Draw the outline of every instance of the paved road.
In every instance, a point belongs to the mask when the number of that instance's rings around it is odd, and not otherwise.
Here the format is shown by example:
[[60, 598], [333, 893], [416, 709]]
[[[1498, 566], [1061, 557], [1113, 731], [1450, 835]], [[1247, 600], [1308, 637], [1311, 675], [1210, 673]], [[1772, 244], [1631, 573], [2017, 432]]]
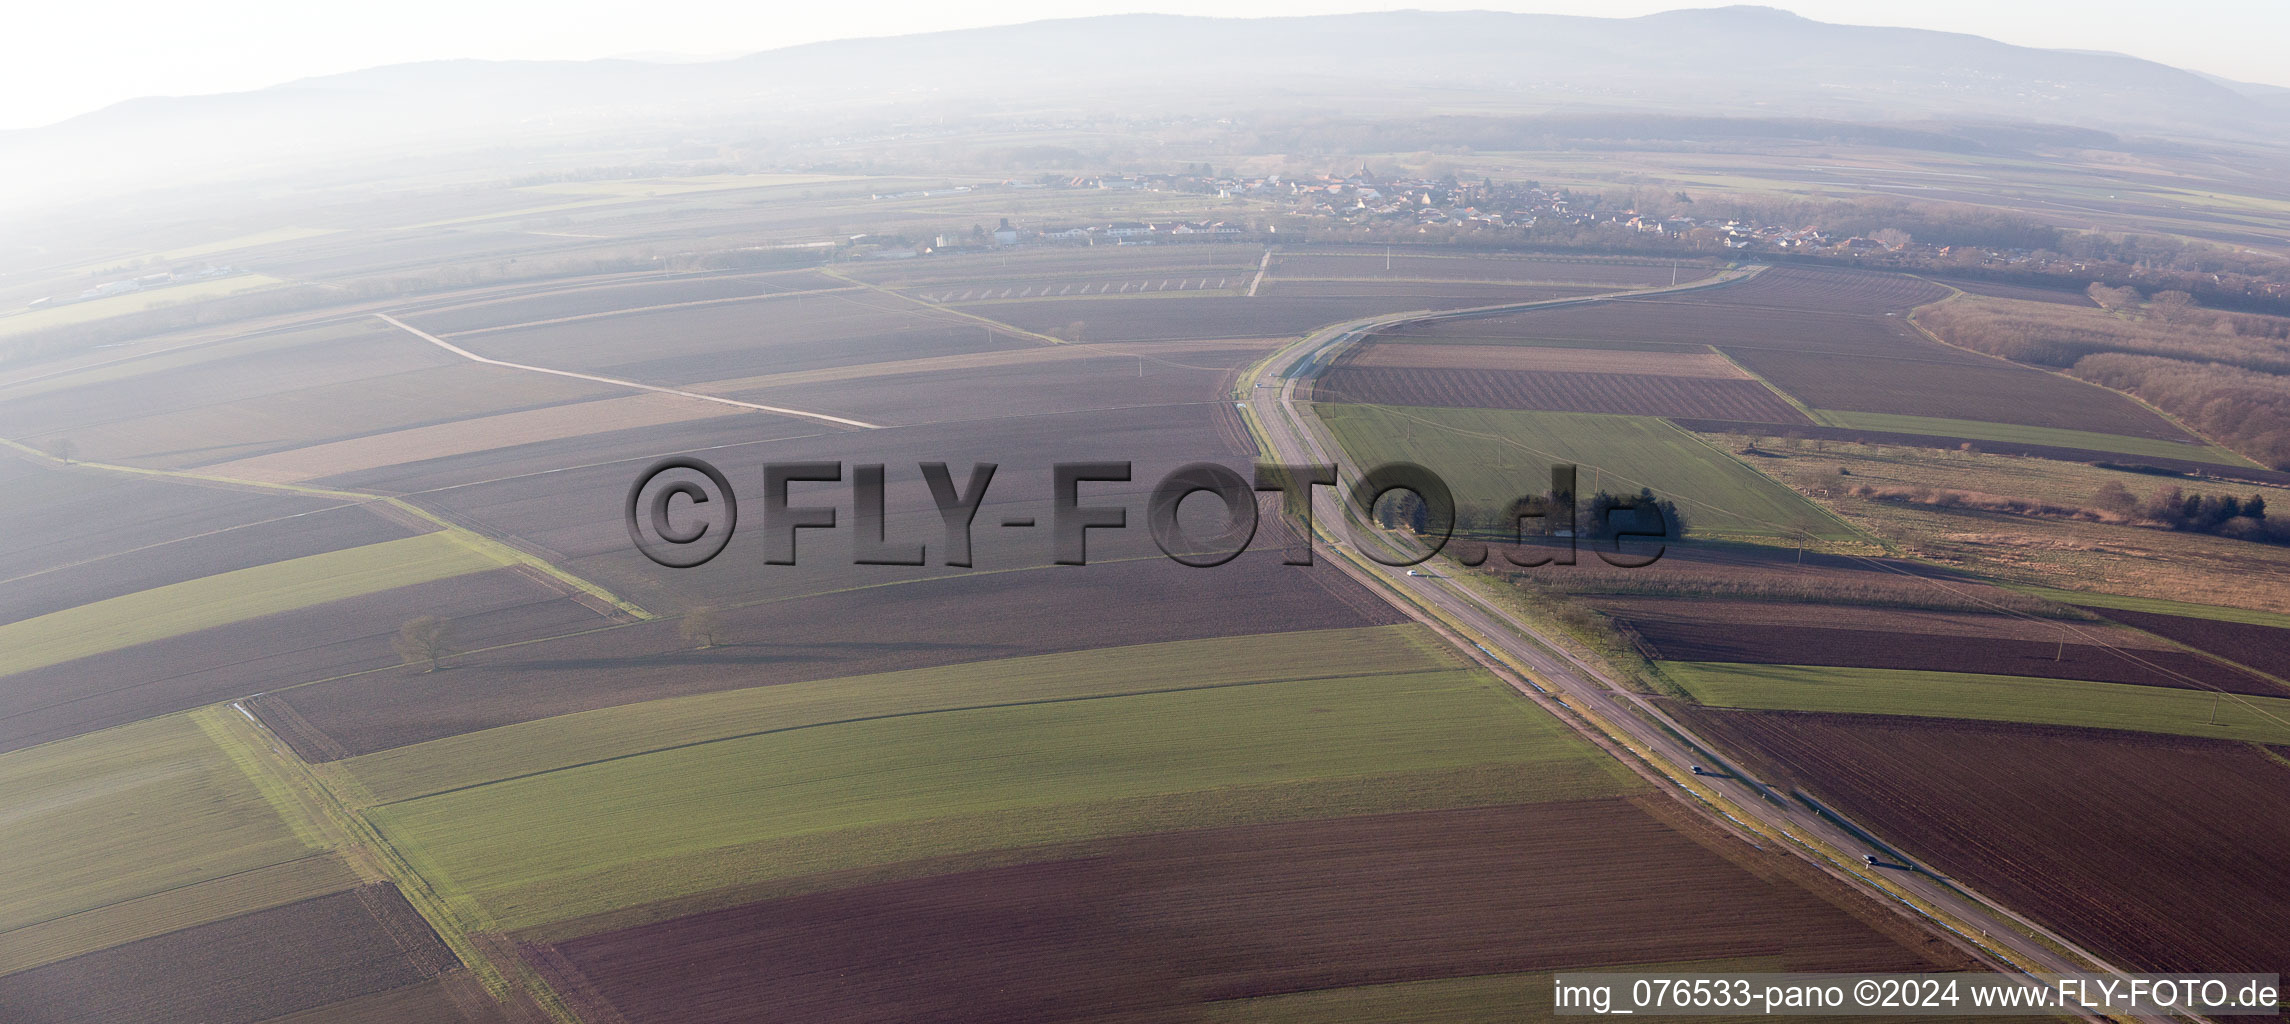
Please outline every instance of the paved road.
[[[2038, 974], [2118, 970], [2058, 935], [1978, 895], [1919, 870], [1867, 867], [1860, 858], [1872, 853], [1889, 864], [1905, 864], [1894, 851], [1871, 845], [1855, 827], [1829, 820], [1743, 770], [1712, 755], [1714, 749], [1654, 704], [1542, 636], [1536, 629], [1454, 577], [1462, 570], [1440, 557], [1419, 567], [1420, 575], [1376, 563], [1355, 549], [1348, 526], [1358, 520], [1341, 505], [1335, 488], [1314, 487], [1313, 522], [1321, 535], [1315, 557], [1335, 555], [1340, 566], [1408, 612], [1453, 636], [1437, 619], [1462, 627], [1465, 652], [1607, 748], [1634, 747], [1641, 770], [1673, 784], [1667, 788], [1701, 812], [1733, 819], [1726, 827], [1764, 833], [1759, 839], [1782, 846], [1884, 902], [1916, 905], [1921, 919], [1996, 963]], [[1300, 382], [1336, 352], [1382, 326], [1454, 315], [1412, 314], [1341, 323], [1281, 350], [1239, 383], [1270, 462], [1336, 464], [1340, 481], [1356, 480], [1359, 472], [1296, 393]], [[1361, 540], [1396, 552], [1370, 531]], [[2059, 949], [2027, 937], [2023, 931], [2042, 934]], [[1725, 774], [1695, 777], [1692, 765]]]

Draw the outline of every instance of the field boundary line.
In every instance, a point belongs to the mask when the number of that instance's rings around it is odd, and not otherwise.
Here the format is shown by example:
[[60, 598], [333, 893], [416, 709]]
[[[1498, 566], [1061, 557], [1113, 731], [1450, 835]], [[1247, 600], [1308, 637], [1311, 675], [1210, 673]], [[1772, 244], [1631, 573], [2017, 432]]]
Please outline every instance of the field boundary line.
[[470, 933], [484, 929], [465, 924], [448, 896], [440, 892], [364, 818], [344, 804], [313, 767], [292, 754], [277, 737], [235, 701], [199, 710], [214, 714], [221, 735], [259, 769], [272, 774], [277, 784], [302, 798], [313, 827], [322, 831], [355, 870], [360, 862], [393, 883], [466, 969], [500, 1002], [517, 991], [529, 996], [556, 1024], [580, 1024], [551, 989], [518, 960], [505, 967], [486, 955]]
[[[190, 711], [187, 716], [213, 744], [223, 752], [234, 768], [252, 784], [271, 808], [290, 828], [295, 836], [315, 853], [329, 850], [331, 838], [316, 821], [315, 809], [297, 800], [294, 795], [274, 774], [264, 771], [244, 744], [234, 742], [227, 727], [229, 717], [211, 707]], [[250, 724], [256, 720], [241, 708], [239, 712]]]
[[[584, 292], [595, 286], [608, 287], [703, 279], [746, 280], [798, 275], [818, 268], [809, 266], [796, 266], [776, 270], [684, 271], [643, 270], [569, 276], [550, 279], [532, 279], [512, 285], [495, 285], [468, 289], [461, 293], [413, 296], [403, 311], [415, 314], [460, 310], [495, 304], [510, 298], [535, 298]], [[513, 294], [461, 301], [456, 294], [484, 294], [516, 288]]]
[[1256, 297], [1260, 287], [1268, 273], [1275, 250], [1273, 247], [1268, 246], [1261, 260], [1259, 266], [1246, 291], [1245, 296], [1251, 298]]
[[1320, 682], [1364, 678], [1397, 678], [1431, 674], [1472, 672], [1468, 666], [1459, 666], [1361, 674], [1351, 673], [1245, 680], [1190, 686], [1181, 686], [920, 709], [797, 724], [693, 740], [645, 749], [399, 798], [372, 806], [379, 808], [641, 757], [765, 736], [839, 726], [965, 712], [1077, 703], [1100, 700], [1199, 692], [1303, 682]]
[[62, 565], [45, 567], [0, 580], [0, 584], [10, 584], [57, 572], [80, 568], [98, 562], [210, 537], [243, 529], [273, 524], [308, 515], [316, 515], [350, 507], [359, 507], [363, 503], [347, 501], [336, 505], [241, 523], [127, 549], [110, 551], [103, 554]]
[[[345, 891], [378, 879], [365, 878], [334, 850], [318, 850], [303, 857], [182, 884], [12, 928], [0, 936], [0, 977], [20, 973], [79, 956], [261, 911], [275, 909], [308, 899]], [[71, 941], [89, 933], [73, 934], [73, 927], [133, 910], [144, 911], [175, 898], [211, 889], [226, 889], [255, 875], [267, 879], [273, 874], [313, 868], [322, 872], [329, 863], [340, 876], [308, 887], [265, 890], [249, 899], [232, 899], [223, 916], [197, 920], [112, 942], [123, 930], [98, 926], [89, 930], [107, 945], [90, 946], [84, 941]], [[195, 911], [165, 921], [170, 924], [209, 916]]]
[[1788, 404], [1795, 408], [1814, 425], [1825, 425], [1813, 408], [1779, 387], [1763, 375], [1736, 359], [1715, 344], [1705, 346], [1713, 353], [1760, 384]]
[[[612, 309], [598, 312], [468, 329], [440, 333], [439, 337], [464, 337], [538, 327], [668, 310], [724, 305], [836, 293], [857, 290], [853, 287], [775, 292]], [[503, 298], [495, 302], [511, 302], [537, 296], [516, 295]], [[457, 307], [441, 307], [443, 309], [481, 308], [489, 303], [474, 303]], [[421, 312], [437, 312], [441, 310], [424, 310]]]
[[386, 313], [371, 314], [389, 324], [456, 355], [482, 364], [522, 370], [678, 396], [691, 399], [863, 429], [878, 429], [881, 425], [832, 415], [758, 404], [695, 392], [615, 378], [494, 359], [482, 356], [413, 327]]
[[[770, 597], [722, 605], [720, 610], [733, 610], [879, 588], [950, 580], [976, 576], [1053, 569], [1057, 566], [1044, 565], [982, 570], [919, 579], [884, 582], [791, 595]], [[663, 615], [643, 612], [627, 621], [620, 621], [457, 652], [456, 657], [490, 653], [580, 636], [634, 627], [649, 621], [682, 619], [680, 612]], [[316, 685], [385, 672], [404, 670], [405, 664], [391, 664], [277, 686], [256, 696], [270, 696]], [[1111, 562], [1154, 560], [1162, 557], [1157, 555], [1142, 555], [1129, 558], [1105, 560]]]
[[2274, 628], [2290, 629], [2290, 615], [2272, 611], [2159, 598], [2148, 598], [2097, 591], [2075, 591], [2010, 580], [1997, 580], [1997, 586], [2061, 604], [2205, 619]]
[[2232, 468], [2272, 469], [2182, 421], [2177, 417], [2128, 392], [2104, 386], [2060, 370], [2021, 363], [2004, 357], [1967, 348], [1948, 341], [1921, 323], [1916, 316], [1926, 308], [1943, 302], [1968, 298], [1968, 293], [1951, 288], [1955, 294], [1913, 308], [1903, 319], [1915, 330], [1929, 340], [1952, 349], [1996, 361], [2017, 368], [2031, 369], [2124, 397], [2176, 428], [2214, 448], [2243, 461], [2241, 465]]
[[639, 621], [657, 618], [655, 614], [623, 598], [603, 586], [572, 573], [539, 556], [506, 541], [453, 522], [404, 498], [297, 484], [237, 479], [181, 470], [156, 469], [60, 458], [9, 438], [0, 438], [0, 445], [54, 465], [197, 482], [208, 485], [337, 499], [361, 506], [379, 505], [378, 514], [390, 509], [435, 526], [456, 541], [502, 563], [504, 567], [527, 565], [572, 589], [598, 599]]
[[848, 276], [836, 267], [822, 268], [824, 274], [891, 297], [936, 311], [960, 317], [994, 329], [1005, 331], [1050, 345], [1067, 345], [1066, 341], [1053, 336], [1024, 329], [1003, 321], [981, 316], [950, 306], [906, 294], [886, 286]]

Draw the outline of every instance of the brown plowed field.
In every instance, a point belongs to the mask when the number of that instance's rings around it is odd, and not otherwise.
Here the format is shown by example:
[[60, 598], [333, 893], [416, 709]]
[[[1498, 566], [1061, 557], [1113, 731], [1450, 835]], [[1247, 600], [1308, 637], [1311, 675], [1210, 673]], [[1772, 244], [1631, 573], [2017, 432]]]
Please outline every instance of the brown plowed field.
[[[458, 973], [277, 1018], [263, 1024], [508, 1024], [509, 1019], [475, 979], [464, 973]], [[522, 1019], [534, 1020], [537, 1012]]]
[[[45, 431], [73, 432], [130, 416], [150, 416], [223, 402], [253, 399], [296, 390], [342, 386], [392, 374], [451, 366], [457, 358], [377, 320], [362, 320], [253, 336], [245, 339], [199, 347], [180, 354], [130, 362], [115, 368], [58, 378], [24, 392], [12, 389], [8, 402], [0, 404], [0, 434], [21, 440]], [[84, 444], [80, 445], [82, 457], [94, 457]]]
[[1708, 289], [1555, 307], [1505, 316], [1399, 327], [1394, 334], [1413, 337], [1471, 339], [1517, 337], [1594, 348], [1609, 344], [1636, 346], [1651, 342], [1769, 348], [1854, 355], [1885, 355], [1971, 363], [1986, 361], [1936, 343], [1914, 330], [1902, 314], [1911, 307], [1947, 294], [1936, 285], [1900, 275], [1778, 266], [1749, 279]]
[[795, 291], [849, 286], [815, 271], [761, 275], [705, 275], [580, 287], [482, 302], [434, 306], [400, 317], [417, 327], [438, 335], [542, 320], [682, 303], [757, 297]]
[[1451, 279], [1514, 282], [1547, 282], [1587, 286], [1640, 287], [1689, 282], [1708, 275], [1712, 268], [1687, 262], [1673, 267], [1671, 260], [1604, 260], [1538, 256], [1420, 254], [1397, 248], [1387, 253], [1384, 248], [1343, 249], [1330, 247], [1279, 251], [1273, 258], [1268, 281], [1284, 277], [1425, 280]]
[[176, 356], [126, 364], [121, 375], [58, 379], [54, 390], [0, 402], [0, 431], [39, 448], [70, 439], [83, 459], [176, 468], [202, 465], [409, 426], [551, 405], [619, 391], [607, 385], [471, 363], [377, 320], [361, 319], [284, 335], [255, 337], [245, 342], [190, 349]]
[[601, 614], [520, 572], [503, 569], [342, 600], [144, 644], [10, 676], [0, 691], [0, 751], [11, 750], [149, 717], [317, 679], [400, 664], [390, 641], [402, 622], [425, 613], [452, 619], [461, 645], [473, 648], [605, 625]]
[[[1236, 369], [1264, 355], [1263, 341], [1244, 347], [1201, 351], [1191, 342], [1158, 343], [1191, 349], [1166, 361], [1145, 357], [1108, 353], [1080, 359], [975, 369], [938, 370], [817, 384], [734, 391], [732, 396], [743, 400], [830, 413], [871, 422], [909, 424], [1059, 414], [1160, 405], [1175, 413], [1215, 418], [1231, 411], [1231, 403], [1221, 400]], [[933, 401], [919, 406], [913, 398], [928, 393]]]
[[491, 358], [673, 386], [732, 377], [1031, 346], [1042, 343], [947, 316], [891, 296], [870, 292], [768, 298], [749, 303], [671, 308], [468, 335], [456, 340], [462, 347]]
[[1338, 360], [1339, 366], [1367, 368], [1415, 368], [1629, 374], [1724, 379], [1748, 379], [1748, 375], [1719, 354], [1705, 351], [1632, 351], [1504, 345], [1418, 344], [1380, 345], [1373, 343], [1361, 346]]
[[[1146, 359], [1150, 370], [1199, 364], [1226, 370], [1253, 360], [1232, 355], [1244, 351], [1259, 357], [1270, 343], [1263, 340], [1238, 341], [1225, 339], [1164, 343], [1144, 353], [1131, 346], [1098, 344], [1085, 334], [1079, 343], [891, 361], [709, 381], [693, 389], [710, 394], [733, 395], [758, 389], [806, 388], [912, 375], [956, 375], [1001, 369], [1028, 374], [1050, 372], [1067, 363], [1114, 359], [1127, 360], [1133, 369], [1137, 360]], [[1197, 391], [1176, 397], [1176, 402], [1200, 399]]]
[[977, 287], [988, 283], [997, 288], [1039, 283], [1046, 280], [1117, 279], [1124, 275], [1170, 277], [1180, 275], [1253, 275], [1262, 261], [1263, 247], [1253, 244], [1208, 244], [1177, 246], [1082, 246], [1024, 249], [862, 265], [844, 269], [852, 277], [898, 288]]
[[1747, 601], [1722, 601], [1616, 597], [1597, 600], [1600, 610], [1613, 617], [1630, 621], [1641, 630], [1666, 628], [1670, 624], [1690, 625], [1713, 623], [1748, 629], [1778, 626], [1868, 630], [1948, 636], [2058, 643], [2062, 640], [2139, 650], [2171, 650], [2173, 645], [2145, 633], [2100, 622], [2026, 618], [1993, 613], [1962, 613], [1886, 607]]
[[1709, 710], [1675, 706], [1698, 732], [1768, 768], [1768, 778], [1803, 787], [1904, 851], [2132, 970], [2290, 973], [2290, 859], [2290, 818], [2278, 812], [2290, 794], [2290, 767], [2245, 744], [2069, 730], [1882, 717]]
[[[1392, 310], [1445, 309], [1568, 298], [1617, 289], [1611, 286], [1575, 286], [1475, 281], [1291, 280], [1268, 277], [1257, 291], [1256, 298], [1301, 299], [1374, 299], [1386, 301]], [[1247, 280], [1238, 281], [1238, 287], [1245, 288]]]
[[390, 883], [385, 882], [191, 928], [0, 977], [0, 1018], [15, 1024], [115, 1024], [142, 1021], [185, 1021], [203, 1024], [248, 1024], [419, 983], [458, 962]]
[[[552, 438], [531, 443], [332, 474], [311, 482], [319, 486], [415, 496], [426, 504], [439, 497], [424, 491], [615, 464], [629, 476], [665, 453], [702, 451], [729, 443], [748, 443], [842, 431], [829, 425], [722, 407], [726, 415], [663, 425]], [[777, 424], [785, 432], [765, 430], [765, 426]]]
[[2282, 679], [2290, 680], [2290, 629], [2276, 628], [2208, 619], [2111, 609], [2091, 609], [2108, 618], [2250, 667]]
[[1655, 342], [1686, 346], [1753, 346], [1848, 354], [1886, 354], [1970, 361], [1981, 358], [1944, 347], [1918, 334], [1902, 317], [1884, 317], [1816, 309], [1782, 309], [1721, 300], [1733, 285], [1712, 290], [1564, 305], [1501, 316], [1401, 326], [1387, 333], [1399, 336], [1436, 339], [1470, 339], [1514, 337], [1560, 343], [1572, 347], [1596, 348], [1613, 342], [1626, 346]]
[[[342, 503], [338, 499], [262, 493], [246, 489], [61, 466], [0, 449], [0, 535], [9, 538], [0, 551], [0, 587], [30, 591], [24, 609], [54, 604], [36, 593], [58, 585], [56, 577], [87, 574], [112, 578], [114, 571], [159, 580], [176, 573], [144, 569], [115, 570], [105, 562], [182, 559], [181, 572], [217, 562], [185, 557], [178, 552], [203, 545], [173, 543], [214, 531], [240, 527], [247, 534], [262, 532], [251, 524], [310, 513]], [[329, 529], [346, 529], [359, 515], [328, 513], [323, 519]], [[42, 577], [33, 575], [69, 566], [86, 566]], [[122, 574], [118, 586], [142, 590]], [[0, 621], [23, 616], [11, 607]], [[285, 521], [306, 524], [320, 516]], [[144, 548], [131, 558], [121, 552]]]
[[1316, 399], [1393, 405], [1487, 408], [1661, 416], [1670, 415], [1779, 424], [1807, 424], [1809, 419], [1757, 381], [1627, 374], [1367, 367], [1343, 366], [1314, 383]]
[[397, 430], [297, 448], [202, 467], [202, 472], [238, 480], [292, 483], [427, 460], [601, 433], [715, 418], [739, 417], [741, 429], [789, 432], [811, 426], [805, 421], [744, 410], [686, 397], [657, 393], [640, 394], [575, 402]]
[[1729, 286], [1719, 293], [1723, 300], [1780, 309], [1837, 311], [1870, 314], [1901, 312], [1948, 296], [1947, 290], [1930, 282], [1906, 274], [1844, 268], [1776, 265], [1737, 285]]
[[[966, 420], [868, 431], [819, 430], [786, 437], [755, 428], [621, 433], [463, 458], [366, 478], [393, 486], [439, 487], [422, 500], [486, 532], [517, 538], [570, 571], [608, 587], [647, 609], [669, 613], [698, 602], [715, 607], [952, 574], [943, 564], [918, 569], [850, 564], [851, 528], [804, 532], [797, 566], [767, 566], [760, 522], [746, 516], [722, 557], [697, 570], [666, 570], [638, 554], [629, 542], [623, 502], [630, 482], [663, 452], [698, 451], [724, 471], [743, 497], [755, 502], [766, 461], [822, 460], [887, 465], [888, 535], [925, 542], [937, 563], [944, 533], [916, 463], [945, 460], [964, 479], [973, 461], [1000, 464], [973, 531], [976, 568], [995, 571], [1041, 565], [1051, 560], [1052, 466], [1059, 461], [1118, 460], [1134, 462], [1133, 482], [1083, 488], [1090, 504], [1125, 504], [1130, 510], [1126, 530], [1091, 530], [1089, 575], [1100, 561], [1130, 555], [1157, 558], [1143, 516], [1146, 498], [1161, 475], [1186, 463], [1212, 458], [1245, 470], [1254, 451], [1229, 400], [1182, 406], [1158, 405]], [[836, 503], [849, 523], [850, 486], [798, 484], [792, 492], [807, 503]], [[957, 411], [988, 412], [992, 396], [949, 396]], [[1002, 529], [1005, 515], [1032, 518], [1033, 529]], [[1236, 569], [1185, 572], [1228, 580]], [[1156, 371], [1149, 361], [1144, 390], [1153, 391]], [[1182, 379], [1202, 381], [1208, 374], [1187, 370]]]
[[1936, 282], [1973, 294], [2026, 301], [2048, 302], [2089, 308], [2095, 306], [2085, 291], [2079, 288], [2058, 289], [2030, 285], [1957, 278], [1935, 278]]
[[[2282, 686], [2199, 655], [2173, 650], [2121, 650], [2089, 644], [1940, 635], [1921, 633], [1766, 624], [1751, 627], [1717, 620], [1700, 622], [1632, 622], [1633, 627], [1662, 659], [1922, 670], [2040, 677], [2233, 692], [2277, 697], [2290, 696]], [[1819, 617], [1825, 609], [1808, 607], [1808, 617]]]
[[[409, 537], [418, 530], [363, 507], [329, 507], [294, 496], [273, 503], [251, 493], [244, 514], [195, 500], [220, 490], [153, 480], [151, 486], [18, 494], [0, 518], [13, 520], [18, 509], [33, 528], [10, 535], [11, 557], [52, 562], [49, 567], [0, 572], [0, 622], [11, 622], [140, 591], [269, 563]], [[142, 510], [149, 520], [120, 522], [119, 534], [108, 534], [90, 520], [115, 513], [103, 499], [82, 505], [77, 496], [96, 494], [156, 501], [159, 506]], [[83, 533], [110, 538], [116, 546], [110, 551], [82, 552]], [[144, 482], [135, 478], [109, 475], [97, 483]], [[188, 497], [185, 505], [168, 504]]]
[[1121, 296], [1039, 300], [1016, 300], [958, 305], [963, 311], [1039, 333], [1058, 332], [1076, 320], [1085, 323], [1084, 337], [1095, 342], [1302, 336], [1327, 325], [1369, 315], [1423, 308], [1400, 299], [1364, 297], [1313, 298], [1249, 297], [1171, 292], [1143, 297]]
[[2185, 441], [2192, 439], [2164, 419], [2121, 394], [2057, 375], [1992, 361], [1983, 364], [1799, 352], [1748, 346], [1727, 346], [1727, 353], [1783, 390], [1815, 408], [1886, 413], [2019, 424]]
[[[380, 672], [303, 687], [281, 695], [294, 710], [353, 755], [511, 723], [675, 695], [1055, 652], [1183, 639], [1396, 623], [1400, 615], [1322, 560], [1316, 567], [1284, 566], [1277, 551], [1248, 554], [1214, 570], [1195, 570], [1159, 558], [964, 576], [837, 592], [722, 610], [726, 639], [704, 652], [677, 635], [677, 622], [662, 620], [463, 657], [439, 673]], [[304, 745], [297, 750], [312, 761], [341, 756]]]
[[1928, 970], [1929, 961], [1819, 897], [1733, 864], [1622, 799], [1403, 814], [1165, 834], [1103, 843], [1099, 854], [791, 897], [576, 939], [555, 948], [633, 1024], [746, 1021], [763, 1012], [776, 1021], [924, 1021], [1179, 1020], [1201, 1002], [1333, 987], [1590, 965], [1772, 955], [1797, 970]]

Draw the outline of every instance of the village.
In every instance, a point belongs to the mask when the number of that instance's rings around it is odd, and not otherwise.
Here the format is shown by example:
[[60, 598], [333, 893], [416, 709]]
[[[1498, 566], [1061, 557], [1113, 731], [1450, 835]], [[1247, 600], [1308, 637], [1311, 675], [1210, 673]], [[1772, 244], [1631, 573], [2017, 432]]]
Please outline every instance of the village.
[[943, 235], [906, 251], [884, 247], [868, 254], [878, 259], [1043, 244], [1143, 244], [1247, 241], [1381, 242], [1406, 241], [1503, 246], [1512, 245], [1719, 255], [1791, 254], [1812, 258], [1846, 259], [1871, 265], [1979, 267], [2050, 274], [2082, 272], [2087, 261], [2031, 249], [1932, 244], [1895, 229], [1880, 229], [1865, 235], [1830, 232], [1819, 225], [1758, 223], [1737, 218], [1644, 212], [1600, 193], [1544, 187], [1540, 183], [1376, 175], [1364, 167], [1348, 175], [1323, 174], [1306, 177], [1218, 175], [1206, 172], [1088, 176], [1000, 182], [999, 188], [1184, 193], [1246, 203], [1245, 211], [1227, 219], [1032, 224], [1005, 219], [995, 227], [976, 226], [966, 235]]

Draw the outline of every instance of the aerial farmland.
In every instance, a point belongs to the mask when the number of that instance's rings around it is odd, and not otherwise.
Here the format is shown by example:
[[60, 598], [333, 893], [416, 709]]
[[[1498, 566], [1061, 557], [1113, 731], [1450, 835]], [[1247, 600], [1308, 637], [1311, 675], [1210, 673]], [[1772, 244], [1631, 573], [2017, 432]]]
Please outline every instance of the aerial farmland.
[[[1703, 83], [1546, 61], [1556, 86], [1515, 80], [1535, 29], [1792, 53], [1967, 45], [1733, 9], [1620, 20], [1406, 12], [1298, 21], [1091, 18], [700, 61], [537, 62], [412, 64], [289, 90], [231, 115], [192, 95], [151, 116], [247, 158], [216, 170], [189, 144], [136, 143], [180, 180], [127, 193], [70, 147], [134, 125], [136, 105], [68, 132], [0, 132], [0, 148], [52, 177], [0, 238], [0, 1022], [731, 1024], [735, 1022], [1514, 1022], [1572, 1012], [1560, 976], [1942, 975], [1962, 979], [2290, 972], [2290, 401], [2290, 197], [2265, 92], [2237, 125], [2082, 98], [2133, 80], [2146, 95], [2210, 80], [2128, 58], [2004, 46], [1896, 68], [1788, 64], [1868, 109], [1731, 70]], [[1150, 82], [1053, 55], [1136, 46], [1174, 55]], [[2058, 1005], [2044, 1019], [2176, 1020], [2175, 1012]], [[1237, 103], [1221, 53], [1263, 64]]]

